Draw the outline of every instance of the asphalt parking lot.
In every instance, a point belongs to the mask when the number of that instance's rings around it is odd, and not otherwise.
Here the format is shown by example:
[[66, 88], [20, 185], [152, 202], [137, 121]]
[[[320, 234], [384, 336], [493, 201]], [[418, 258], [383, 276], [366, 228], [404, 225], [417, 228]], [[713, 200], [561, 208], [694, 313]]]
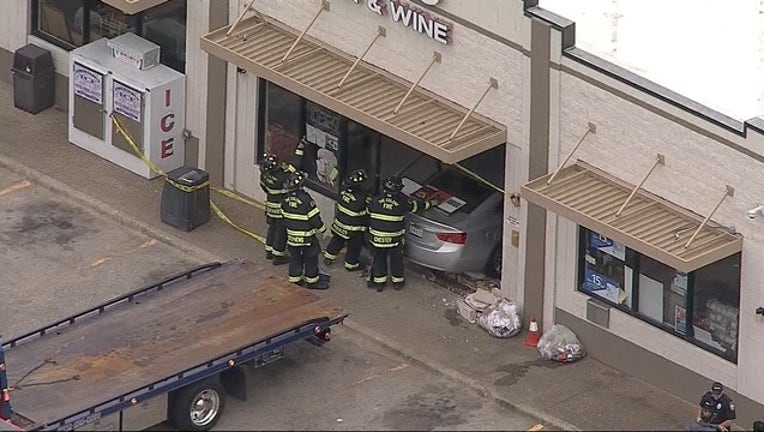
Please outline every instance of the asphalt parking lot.
[[201, 263], [204, 259], [176, 249], [156, 239], [121, 225], [82, 205], [4, 169], [0, 169], [0, 282], [0, 332], [6, 340], [101, 303], [113, 297], [147, 285]]

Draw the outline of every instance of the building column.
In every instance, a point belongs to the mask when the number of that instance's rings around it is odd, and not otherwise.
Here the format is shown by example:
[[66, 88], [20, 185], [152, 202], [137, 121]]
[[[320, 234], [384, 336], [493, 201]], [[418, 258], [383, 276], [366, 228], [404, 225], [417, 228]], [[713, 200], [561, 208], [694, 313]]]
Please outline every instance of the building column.
[[[550, 74], [550, 26], [532, 17], [531, 22], [531, 40], [529, 82], [530, 91], [528, 127], [529, 144], [528, 149], [528, 180], [545, 175], [548, 171], [549, 148]], [[544, 319], [544, 293], [546, 245], [546, 210], [523, 200], [525, 226], [523, 239], [525, 252], [524, 265], [523, 309], [526, 317], [533, 313], [542, 327]]]
[[210, 56], [200, 48], [200, 37], [228, 23], [228, 0], [196, 0], [187, 4], [186, 59], [186, 127], [191, 136], [186, 142], [186, 164], [199, 167], [209, 172], [212, 185], [223, 185], [224, 158], [226, 74], [225, 62]]

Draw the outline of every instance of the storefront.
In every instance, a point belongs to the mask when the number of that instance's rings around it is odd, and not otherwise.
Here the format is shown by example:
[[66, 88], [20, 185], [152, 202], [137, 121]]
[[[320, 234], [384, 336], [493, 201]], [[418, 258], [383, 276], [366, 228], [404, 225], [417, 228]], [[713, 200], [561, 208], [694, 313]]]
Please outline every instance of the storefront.
[[[506, 62], [523, 54], [459, 23], [453, 22], [409, 2], [310, 2], [302, 8], [271, 1], [257, 1], [252, 8], [256, 11], [233, 26], [225, 26], [202, 37], [201, 49], [237, 68], [228, 74], [226, 153], [235, 155], [226, 169], [227, 182], [237, 191], [261, 200], [263, 196], [257, 185], [259, 155], [269, 151], [283, 158], [290, 156], [300, 139], [308, 143], [302, 164], [309, 177], [308, 184], [326, 220], [333, 217], [333, 202], [344, 174], [361, 167], [370, 175], [369, 192], [377, 192], [384, 179], [392, 175], [403, 176], [409, 193], [440, 199], [434, 221], [417, 221], [419, 227], [425, 226], [420, 244], [431, 249], [416, 261], [427, 264], [433, 257], [432, 246], [427, 245], [427, 223], [452, 226], [488, 213], [495, 223], [484, 232], [463, 235], [457, 228], [434, 232], [433, 241], [462, 248], [471, 243], [481, 246], [481, 256], [473, 259], [473, 253], [463, 252], [460, 257], [443, 257], [447, 262], [437, 269], [482, 271], [492, 258], [502, 268], [502, 241], [505, 200], [501, 191], [515, 180], [504, 175], [513, 168], [506, 163], [510, 146], [520, 155], [520, 146], [510, 144], [522, 137], [519, 133], [508, 134], [508, 125], [517, 123], [523, 100], [518, 86], [503, 84], [523, 76], [518, 66]], [[490, 60], [499, 54], [507, 61], [496, 63]], [[477, 71], [471, 65], [482, 63], [487, 68]], [[481, 208], [488, 198], [498, 198], [486, 205], [490, 211]], [[241, 11], [246, 2], [231, 10]], [[437, 251], [457, 249], [440, 246]], [[489, 248], [479, 241], [491, 241]], [[513, 162], [521, 166], [522, 158]]]
[[[570, 45], [573, 24], [560, 18], [554, 24], [560, 46], [551, 53], [550, 79], [559, 89], [551, 100], [549, 120], [549, 154], [546, 172], [520, 187], [524, 202], [545, 212], [545, 261], [536, 267], [544, 273], [544, 316], [573, 330], [582, 341], [590, 356], [692, 402], [714, 381], [721, 381], [735, 401], [741, 425], [750, 424], [751, 417], [760, 415], [764, 394], [764, 373], [759, 362], [764, 352], [762, 325], [762, 256], [761, 213], [757, 208], [764, 185], [763, 127], [760, 118], [739, 123]], [[543, 325], [547, 331], [552, 323], [548, 319]]]

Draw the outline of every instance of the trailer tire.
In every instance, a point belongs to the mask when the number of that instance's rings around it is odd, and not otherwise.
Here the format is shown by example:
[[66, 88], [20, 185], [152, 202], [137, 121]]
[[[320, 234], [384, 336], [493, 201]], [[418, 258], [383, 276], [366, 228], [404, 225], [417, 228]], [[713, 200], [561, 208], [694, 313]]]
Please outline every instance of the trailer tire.
[[209, 431], [221, 417], [225, 407], [226, 399], [225, 391], [218, 378], [214, 377], [187, 386], [176, 391], [170, 396], [168, 417], [172, 425], [179, 430], [190, 431]]

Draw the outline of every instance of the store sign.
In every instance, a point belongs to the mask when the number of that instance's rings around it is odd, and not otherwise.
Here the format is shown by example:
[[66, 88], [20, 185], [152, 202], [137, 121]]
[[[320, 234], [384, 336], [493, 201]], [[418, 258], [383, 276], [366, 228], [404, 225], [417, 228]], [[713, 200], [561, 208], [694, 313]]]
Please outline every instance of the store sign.
[[625, 246], [606, 237], [594, 232], [590, 232], [590, 243], [591, 247], [595, 248], [620, 260], [625, 261]]
[[589, 266], [585, 266], [584, 277], [584, 290], [590, 293], [596, 294], [604, 298], [617, 304], [622, 303], [621, 289], [618, 283], [614, 280], [598, 272]]
[[165, 91], [164, 104], [165, 112], [160, 119], [161, 140], [160, 151], [160, 157], [164, 159], [173, 155], [174, 153], [174, 136], [173, 132], [175, 125], [175, 115], [172, 109], [173, 107], [171, 89], [167, 88]]
[[[369, 10], [381, 16], [387, 15], [391, 17], [392, 21], [400, 24], [443, 44], [449, 44], [451, 37], [451, 29], [449, 25], [434, 18], [426, 11], [418, 8], [408, 3], [398, 0], [354, 0], [355, 3], [365, 2]], [[440, 0], [430, 0], [422, 2], [429, 5], [438, 4]]]
[[116, 81], [114, 81], [113, 92], [113, 99], [114, 111], [128, 118], [137, 122], [141, 122], [142, 112], [142, 93]]
[[74, 94], [97, 104], [103, 104], [103, 76], [96, 72], [75, 62], [73, 68], [73, 82]]

